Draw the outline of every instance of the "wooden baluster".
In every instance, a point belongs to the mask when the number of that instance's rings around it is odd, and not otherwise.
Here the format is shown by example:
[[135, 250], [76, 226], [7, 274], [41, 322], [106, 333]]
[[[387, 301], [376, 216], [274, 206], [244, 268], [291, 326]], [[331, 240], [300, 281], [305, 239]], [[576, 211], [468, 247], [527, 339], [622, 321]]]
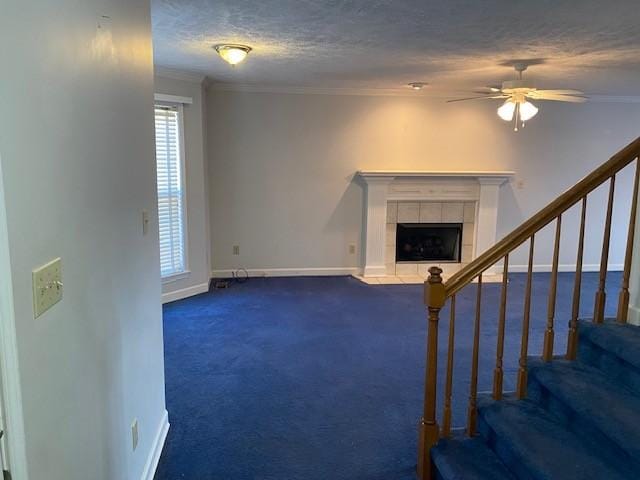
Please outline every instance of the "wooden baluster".
[[532, 277], [534, 250], [534, 235], [531, 235], [530, 242], [529, 257], [527, 275], [527, 280], [525, 290], [524, 313], [523, 317], [521, 346], [517, 384], [517, 398], [522, 399], [526, 397], [527, 383], [527, 363], [528, 347], [529, 329], [531, 305]]
[[557, 218], [552, 268], [548, 302], [547, 323], [544, 337], [543, 356], [543, 361], [549, 361], [553, 358], [554, 336], [554, 323], [556, 299], [558, 268], [561, 230], [561, 214]]
[[507, 293], [508, 273], [509, 255], [507, 254], [504, 258], [503, 275], [498, 326], [498, 335], [496, 353], [496, 366], [494, 370], [493, 391], [493, 397], [496, 401], [502, 399], [503, 379], [503, 365], [504, 343], [505, 330], [506, 312]]
[[586, 215], [587, 197], [582, 198], [581, 220], [579, 234], [579, 238], [577, 254], [573, 296], [572, 315], [569, 324], [568, 338], [566, 358], [569, 360], [575, 360], [577, 353], [578, 332], [577, 334], [580, 304], [581, 286], [584, 244], [584, 239]]
[[638, 192], [640, 173], [640, 158], [636, 160], [636, 165], [634, 185], [629, 224], [624, 265], [623, 278], [619, 298], [617, 314], [617, 321], [620, 323], [626, 323], [628, 318], [629, 298], [629, 282], [633, 250], [637, 210]]
[[455, 295], [451, 297], [450, 310], [449, 331], [446, 378], [445, 389], [444, 406], [442, 432], [442, 437], [449, 437], [451, 434], [451, 420], [452, 412], [451, 408], [452, 386], [453, 363], [455, 324]]
[[610, 183], [608, 203], [603, 239], [603, 245], [602, 249], [598, 289], [595, 296], [594, 315], [593, 321], [596, 323], [603, 323], [606, 300], [606, 295], [605, 291], [608, 262], [613, 205], [614, 200], [615, 180], [615, 175], [611, 177]]
[[472, 358], [472, 363], [471, 378], [467, 425], [467, 435], [471, 437], [475, 435], [477, 424], [477, 392], [478, 374], [479, 352], [479, 345], [481, 309], [482, 273], [478, 277], [476, 303], [476, 310], [474, 328], [474, 334]]
[[429, 270], [430, 275], [425, 283], [424, 300], [428, 310], [427, 348], [425, 382], [424, 407], [423, 416], [421, 420], [418, 447], [418, 475], [421, 480], [431, 480], [432, 474], [430, 451], [431, 447], [436, 444], [439, 438], [439, 429], [436, 419], [437, 352], [438, 348], [438, 331], [439, 313], [446, 300], [445, 291], [441, 275], [442, 269], [432, 266]]

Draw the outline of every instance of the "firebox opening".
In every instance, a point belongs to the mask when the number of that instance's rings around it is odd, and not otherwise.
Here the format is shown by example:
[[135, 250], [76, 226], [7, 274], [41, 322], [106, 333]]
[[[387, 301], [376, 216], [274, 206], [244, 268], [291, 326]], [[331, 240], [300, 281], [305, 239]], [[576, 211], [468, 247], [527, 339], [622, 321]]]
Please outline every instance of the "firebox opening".
[[396, 262], [425, 262], [429, 261], [446, 262], [461, 262], [462, 224], [458, 223], [398, 223], [396, 231]]

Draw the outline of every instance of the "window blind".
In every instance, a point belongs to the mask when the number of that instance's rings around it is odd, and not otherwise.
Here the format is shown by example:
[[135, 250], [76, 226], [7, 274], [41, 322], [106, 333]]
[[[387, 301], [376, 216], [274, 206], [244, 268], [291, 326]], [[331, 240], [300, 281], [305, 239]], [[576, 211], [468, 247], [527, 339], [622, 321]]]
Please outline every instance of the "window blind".
[[183, 179], [180, 137], [180, 111], [175, 107], [157, 105], [155, 109], [156, 154], [160, 252], [161, 274], [164, 278], [185, 271], [184, 224], [184, 202]]

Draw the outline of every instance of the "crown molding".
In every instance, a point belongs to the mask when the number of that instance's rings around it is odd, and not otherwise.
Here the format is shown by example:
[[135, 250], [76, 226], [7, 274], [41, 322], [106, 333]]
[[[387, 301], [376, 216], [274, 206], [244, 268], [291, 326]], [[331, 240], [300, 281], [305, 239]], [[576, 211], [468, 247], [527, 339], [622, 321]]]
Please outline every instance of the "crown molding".
[[[408, 97], [431, 99], [450, 99], [454, 95], [450, 92], [429, 88], [416, 92], [408, 88], [367, 88], [345, 87], [322, 87], [300, 86], [279, 86], [275, 85], [223, 83], [215, 81], [207, 77], [205, 83], [207, 88], [214, 91], [250, 93], [291, 94], [310, 95], [332, 95], [365, 96]], [[627, 95], [623, 96], [609, 95], [593, 95], [587, 94], [588, 102], [599, 103], [620, 103], [633, 104], [640, 103], [640, 96]]]
[[627, 95], [623, 96], [609, 95], [593, 95], [587, 94], [588, 102], [601, 103], [624, 103], [631, 104], [640, 103], [640, 96], [631, 96]]
[[206, 80], [206, 75], [200, 73], [187, 71], [160, 66], [154, 66], [154, 75], [157, 76], [177, 80], [185, 81], [193, 83], [201, 84]]
[[359, 96], [385, 96], [431, 98], [450, 98], [450, 94], [447, 95], [442, 92], [436, 92], [429, 90], [417, 92], [409, 88], [367, 88], [345, 87], [322, 87], [300, 86], [284, 86], [253, 84], [240, 84], [222, 83], [209, 80], [206, 87], [211, 90], [218, 91], [250, 93], [295, 94], [306, 95], [336, 95]]
[[[375, 88], [341, 87], [288, 86], [261, 84], [226, 83], [218, 82], [203, 74], [164, 67], [156, 66], [154, 72], [156, 76], [202, 84], [209, 90], [227, 92], [286, 94], [313, 95], [375, 96], [396, 97], [409, 97], [431, 99], [447, 99], [452, 98], [452, 93], [430, 88], [417, 92], [409, 88]], [[586, 94], [590, 103], [612, 103], [635, 104], [640, 103], [640, 95], [614, 95]]]

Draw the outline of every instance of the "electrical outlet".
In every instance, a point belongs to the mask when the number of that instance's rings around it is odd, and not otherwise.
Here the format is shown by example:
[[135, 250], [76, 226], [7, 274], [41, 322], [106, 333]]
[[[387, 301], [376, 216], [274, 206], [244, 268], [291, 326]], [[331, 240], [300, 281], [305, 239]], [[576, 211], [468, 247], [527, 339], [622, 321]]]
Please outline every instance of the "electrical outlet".
[[349, 247], [349, 254], [355, 254], [356, 252], [356, 245], [354, 244], [350, 244]]
[[34, 318], [38, 317], [62, 299], [63, 290], [61, 258], [57, 258], [50, 262], [33, 270], [32, 275], [33, 300], [34, 306]]
[[142, 211], [142, 231], [143, 235], [147, 234], [149, 230], [149, 222], [150, 222], [148, 210], [144, 209]]
[[238, 255], [240, 254], [240, 250], [239, 245], [234, 245], [233, 248], [233, 255]]
[[137, 447], [139, 438], [138, 435], [138, 422], [135, 418], [131, 426], [132, 442], [132, 447], [133, 451], [135, 451]]

